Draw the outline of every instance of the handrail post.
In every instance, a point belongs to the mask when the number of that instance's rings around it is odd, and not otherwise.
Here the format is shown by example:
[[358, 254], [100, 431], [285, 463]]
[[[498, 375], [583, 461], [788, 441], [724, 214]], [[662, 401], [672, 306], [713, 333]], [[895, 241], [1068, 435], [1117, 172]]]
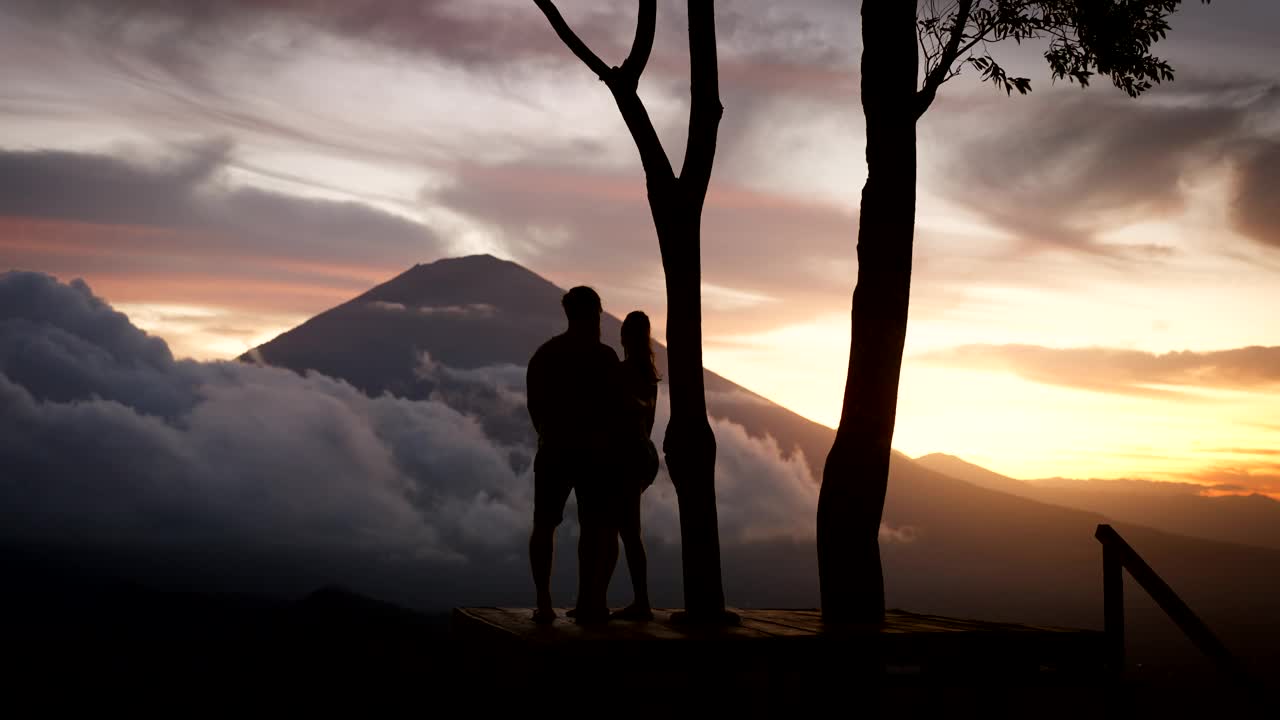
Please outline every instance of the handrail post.
[[1112, 672], [1118, 675], [1123, 672], [1125, 653], [1125, 625], [1124, 600], [1123, 564], [1118, 552], [1108, 545], [1103, 544], [1103, 579], [1104, 629], [1108, 647], [1107, 660]]
[[1122, 672], [1124, 659], [1124, 629], [1123, 574], [1127, 570], [1141, 589], [1145, 590], [1201, 652], [1214, 661], [1218, 668], [1242, 687], [1258, 707], [1269, 707], [1272, 703], [1265, 693], [1263, 686], [1230, 652], [1214, 634], [1116, 531], [1109, 524], [1098, 524], [1095, 537], [1103, 546], [1104, 626], [1108, 647], [1108, 661], [1114, 664], [1113, 671], [1118, 674]]

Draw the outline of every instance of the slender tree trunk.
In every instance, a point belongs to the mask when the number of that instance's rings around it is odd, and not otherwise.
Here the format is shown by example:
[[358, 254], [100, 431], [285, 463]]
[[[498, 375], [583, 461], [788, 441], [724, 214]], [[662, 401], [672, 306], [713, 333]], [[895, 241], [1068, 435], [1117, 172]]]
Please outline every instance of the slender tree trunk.
[[714, 622], [723, 619], [725, 604], [722, 584], [715, 487], [716, 441], [707, 418], [702, 357], [699, 211], [678, 200], [665, 214], [670, 223], [659, 221], [661, 250], [666, 280], [668, 311], [667, 317], [668, 373], [671, 401], [671, 419], [662, 444], [669, 471], [679, 498], [683, 578], [686, 611], [690, 620]]
[[852, 342], [840, 425], [824, 469], [817, 516], [817, 536], [822, 609], [825, 621], [840, 623], [880, 623], [884, 617], [884, 588], [878, 541], [886, 490], [908, 309], [914, 223], [916, 175], [915, 100], [918, 73], [914, 3], [864, 0], [862, 7], [862, 102], [866, 119], [868, 178], [863, 190], [858, 241], [858, 276], [852, 304]]

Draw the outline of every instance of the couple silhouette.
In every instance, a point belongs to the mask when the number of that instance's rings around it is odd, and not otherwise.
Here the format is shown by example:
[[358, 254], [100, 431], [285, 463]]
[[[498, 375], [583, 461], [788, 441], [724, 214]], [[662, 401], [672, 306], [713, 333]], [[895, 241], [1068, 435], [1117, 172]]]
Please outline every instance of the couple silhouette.
[[[528, 552], [538, 601], [533, 620], [545, 624], [557, 619], [549, 591], [555, 537], [570, 492], [576, 493], [580, 531], [578, 547], [579, 574], [577, 604], [568, 614], [580, 624], [606, 622], [611, 618], [645, 620], [652, 618], [647, 585], [647, 561], [640, 532], [640, 501], [642, 492], [655, 480], [659, 462], [656, 448], [651, 440], [659, 378], [654, 362], [648, 317], [638, 310], [627, 315], [620, 330], [625, 359], [620, 362], [614, 350], [600, 341], [601, 300], [595, 290], [581, 285], [568, 291], [561, 300], [569, 328], [541, 345], [529, 362], [527, 377], [528, 410], [539, 440], [534, 465], [534, 523]], [[608, 585], [617, 561], [620, 536], [634, 590], [633, 604], [612, 614], [606, 600]]]

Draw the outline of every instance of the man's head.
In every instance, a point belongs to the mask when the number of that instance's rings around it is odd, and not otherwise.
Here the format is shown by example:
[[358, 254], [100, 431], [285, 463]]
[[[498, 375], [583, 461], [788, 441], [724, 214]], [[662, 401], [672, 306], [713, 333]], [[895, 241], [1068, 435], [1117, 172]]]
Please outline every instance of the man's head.
[[599, 339], [600, 335], [600, 319], [602, 311], [601, 301], [597, 293], [589, 287], [579, 286], [569, 290], [562, 298], [562, 306], [568, 320], [570, 332], [577, 335]]

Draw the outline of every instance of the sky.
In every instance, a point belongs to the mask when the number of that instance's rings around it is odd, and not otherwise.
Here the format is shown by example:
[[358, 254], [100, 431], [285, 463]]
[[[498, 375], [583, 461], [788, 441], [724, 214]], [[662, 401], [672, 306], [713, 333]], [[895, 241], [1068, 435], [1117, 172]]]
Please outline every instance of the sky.
[[[95, 292], [185, 358], [227, 359], [417, 263], [482, 251], [513, 260], [565, 287], [590, 283], [616, 316], [638, 307], [650, 313], [661, 340], [665, 311], [661, 268], [637, 154], [607, 91], [562, 45], [531, 3], [520, 0], [420, 1], [229, 0], [213, 4], [154, 0], [0, 0], [0, 266], [87, 280]], [[947, 83], [919, 127], [919, 190], [912, 303], [894, 447], [912, 455], [947, 451], [1013, 477], [1148, 478], [1199, 482], [1218, 492], [1280, 492], [1280, 197], [1280, 51], [1273, 42], [1280, 4], [1265, 0], [1186, 4], [1155, 51], [1173, 64], [1178, 77], [1135, 102], [1102, 81], [1086, 89], [1051, 80], [1035, 46], [993, 48], [998, 58], [1033, 78], [1033, 94], [1010, 98], [967, 72]], [[717, 4], [723, 119], [703, 230], [704, 353], [707, 367], [820, 423], [835, 425], [843, 389], [865, 137], [858, 93], [860, 34], [855, 3], [734, 1]], [[689, 100], [682, 4], [661, 2], [655, 51], [639, 89], [673, 162], [681, 157]], [[635, 28], [630, 2], [565, 2], [563, 15], [608, 63], [620, 63]]]

